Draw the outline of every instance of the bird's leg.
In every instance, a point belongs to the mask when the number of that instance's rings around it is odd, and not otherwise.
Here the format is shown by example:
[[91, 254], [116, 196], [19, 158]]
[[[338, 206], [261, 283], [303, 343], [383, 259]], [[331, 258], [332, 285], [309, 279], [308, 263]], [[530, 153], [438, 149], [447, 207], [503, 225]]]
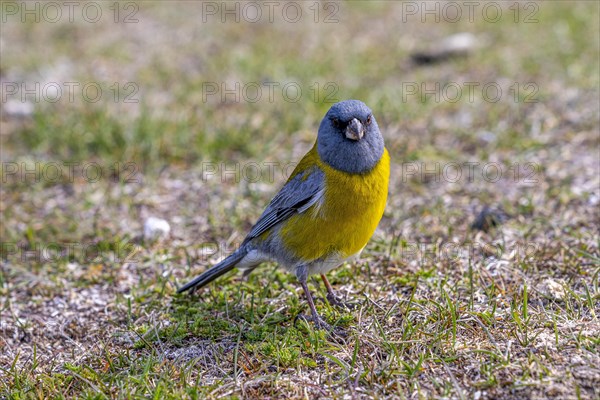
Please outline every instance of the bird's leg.
[[326, 276], [323, 274], [320, 275], [326, 287], [327, 291], [327, 299], [329, 303], [333, 306], [349, 309], [353, 309], [354, 305], [350, 303], [345, 302], [336, 296], [334, 291]]
[[300, 282], [303, 289], [307, 298], [308, 303], [311, 310], [312, 320], [317, 328], [326, 330], [330, 331], [332, 330], [331, 326], [324, 321], [319, 315], [316, 310], [316, 308], [311, 294], [309, 290], [306, 282]]
[[301, 285], [304, 291], [311, 311], [312, 319], [317, 328], [326, 330], [331, 331], [331, 327], [321, 318], [317, 312], [314, 302], [313, 298], [309, 290], [307, 283], [307, 279], [308, 271], [305, 266], [300, 266], [296, 271], [297, 278]]

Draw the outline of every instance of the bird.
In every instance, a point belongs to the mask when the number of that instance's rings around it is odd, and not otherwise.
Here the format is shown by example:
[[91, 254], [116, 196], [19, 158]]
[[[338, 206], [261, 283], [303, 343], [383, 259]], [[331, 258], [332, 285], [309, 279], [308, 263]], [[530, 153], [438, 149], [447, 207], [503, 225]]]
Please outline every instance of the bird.
[[281, 189], [273, 198], [236, 251], [214, 266], [196, 277], [178, 289], [178, 293], [197, 289], [204, 286], [237, 267], [246, 276], [263, 262], [275, 262], [295, 275], [304, 292], [310, 309], [312, 322], [320, 329], [332, 329], [318, 314], [312, 295], [307, 285], [308, 275], [320, 274], [326, 288], [328, 301], [334, 306], [342, 306], [325, 274], [345, 262], [353, 260], [360, 254], [375, 231], [383, 215], [387, 200], [390, 171], [390, 156], [374, 115], [370, 108], [360, 100], [345, 100], [332, 105], [323, 118], [319, 126], [316, 140], [312, 148], [299, 162]]

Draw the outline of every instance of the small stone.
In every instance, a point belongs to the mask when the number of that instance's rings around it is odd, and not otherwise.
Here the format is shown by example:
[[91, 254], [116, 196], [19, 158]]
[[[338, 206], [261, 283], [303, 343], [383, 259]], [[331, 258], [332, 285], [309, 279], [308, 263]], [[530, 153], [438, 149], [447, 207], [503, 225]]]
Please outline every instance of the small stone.
[[507, 221], [510, 217], [501, 207], [493, 207], [485, 206], [482, 210], [476, 217], [474, 221], [471, 226], [471, 229], [476, 230], [487, 232], [492, 228], [498, 227], [498, 226]]
[[166, 220], [158, 218], [152, 217], [148, 217], [144, 223], [144, 230], [143, 235], [145, 240], [152, 241], [159, 239], [165, 238], [169, 235], [171, 228], [169, 224]]
[[26, 118], [31, 117], [34, 111], [34, 106], [29, 102], [24, 102], [17, 100], [12, 99], [8, 99], [4, 105], [4, 109], [5, 115], [10, 117], [21, 118]]
[[433, 64], [448, 60], [448, 59], [459, 56], [466, 56], [479, 46], [479, 41], [473, 34], [464, 32], [452, 35], [434, 44], [427, 50], [419, 51], [411, 54], [411, 58], [415, 64], [420, 65]]
[[565, 298], [566, 294], [564, 286], [558, 282], [552, 279], [546, 279], [544, 283], [544, 288], [545, 288], [544, 292], [550, 297], [556, 300], [562, 300]]

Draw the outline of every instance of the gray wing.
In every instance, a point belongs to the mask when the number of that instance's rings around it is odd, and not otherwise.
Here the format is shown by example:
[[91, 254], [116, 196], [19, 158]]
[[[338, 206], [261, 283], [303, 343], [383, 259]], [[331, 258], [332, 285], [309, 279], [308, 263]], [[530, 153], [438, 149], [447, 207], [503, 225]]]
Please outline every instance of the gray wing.
[[322, 198], [324, 191], [324, 173], [319, 167], [313, 167], [297, 175], [286, 183], [269, 204], [252, 229], [244, 241], [245, 243], [254, 238], [259, 236], [274, 226], [289, 218], [294, 214], [301, 213], [309, 208], [316, 203]]

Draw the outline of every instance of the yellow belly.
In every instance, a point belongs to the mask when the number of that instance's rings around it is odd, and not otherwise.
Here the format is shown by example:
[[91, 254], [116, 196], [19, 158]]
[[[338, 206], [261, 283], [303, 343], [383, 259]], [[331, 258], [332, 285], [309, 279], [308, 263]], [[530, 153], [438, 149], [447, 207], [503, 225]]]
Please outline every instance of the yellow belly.
[[292, 254], [308, 262], [335, 254], [347, 258], [361, 251], [373, 234], [383, 214], [387, 199], [390, 168], [390, 160], [387, 149], [376, 167], [367, 174], [351, 174], [339, 171], [320, 161], [315, 146], [302, 160], [291, 177], [311, 166], [317, 164], [324, 172], [326, 182], [323, 200], [314, 205], [303, 213], [292, 217], [284, 223], [280, 231], [283, 244]]

